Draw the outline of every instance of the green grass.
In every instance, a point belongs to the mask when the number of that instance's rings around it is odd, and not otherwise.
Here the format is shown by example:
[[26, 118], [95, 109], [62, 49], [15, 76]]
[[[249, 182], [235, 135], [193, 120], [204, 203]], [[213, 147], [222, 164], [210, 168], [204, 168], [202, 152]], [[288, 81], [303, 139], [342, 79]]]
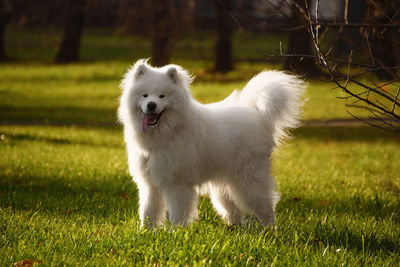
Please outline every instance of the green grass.
[[152, 265], [156, 262], [162, 265], [177, 264], [222, 265], [226, 264], [277, 265], [356, 265], [360, 261], [366, 264], [394, 266], [399, 264], [400, 204], [399, 200], [400, 180], [397, 171], [400, 167], [400, 143], [397, 136], [362, 127], [330, 129], [322, 128], [304, 128], [297, 131], [297, 138], [276, 152], [273, 163], [273, 169], [282, 198], [277, 207], [277, 230], [274, 234], [264, 233], [256, 220], [250, 218], [241, 229], [229, 232], [222, 221], [214, 212], [208, 199], [203, 199], [199, 207], [201, 220], [186, 228], [173, 229], [167, 226], [152, 230], [140, 230], [137, 209], [137, 191], [128, 174], [121, 130], [117, 128], [98, 129], [94, 128], [39, 126], [0, 126], [1, 141], [0, 150], [7, 156], [0, 161], [0, 213], [1, 241], [0, 252], [2, 265], [8, 266], [23, 259], [38, 259], [49, 265], [68, 264], [115, 265], [135, 263]]
[[[364, 126], [354, 127], [303, 127], [293, 132], [294, 139], [274, 152], [273, 169], [281, 196], [277, 209], [277, 231], [273, 233], [263, 232], [257, 220], [250, 216], [242, 227], [230, 232], [213, 209], [208, 198], [202, 198], [199, 206], [200, 220], [185, 228], [172, 228], [167, 225], [154, 229], [140, 229], [137, 210], [137, 190], [129, 175], [121, 127], [115, 123], [120, 90], [118, 86], [123, 73], [136, 58], [148, 56], [149, 42], [141, 38], [116, 36], [109, 39], [110, 31], [89, 31], [84, 35], [82, 53], [83, 63], [66, 65], [50, 64], [59, 35], [53, 33], [15, 31], [8, 33], [8, 50], [18, 61], [0, 64], [0, 266], [10, 266], [25, 259], [41, 261], [45, 265], [163, 265], [279, 265], [327, 266], [352, 265], [396, 266], [400, 264], [400, 152], [400, 140], [399, 135]], [[210, 73], [212, 42], [204, 37], [204, 33], [198, 33], [181, 41], [172, 61], [184, 66], [198, 76], [192, 87], [193, 96], [206, 103], [224, 98], [235, 88], [241, 88], [251, 76], [264, 68], [279, 68], [279, 65], [237, 61], [236, 70], [225, 75]], [[342, 94], [330, 84], [308, 80], [304, 120], [320, 120], [348, 118], [343, 100], [335, 98]], [[238, 58], [254, 60], [257, 56], [241, 35], [235, 38]], [[272, 51], [275, 47], [266, 42], [266, 37], [255, 36], [267, 51]], [[271, 36], [275, 43], [280, 36]]]
[[[28, 64], [12, 63], [0, 65], [0, 121], [4, 122], [29, 121], [33, 122], [64, 123], [76, 122], [81, 123], [105, 123], [112, 124], [115, 120], [115, 111], [118, 105], [118, 100], [120, 93], [119, 85], [122, 75], [131, 64], [131, 61], [100, 61], [100, 62], [73, 64], [64, 66], [33, 63]], [[193, 74], [197, 74], [197, 78], [192, 85], [192, 94], [200, 101], [206, 103], [223, 99], [235, 89], [243, 88], [247, 80], [251, 78], [254, 74], [262, 70], [263, 66], [259, 64], [237, 63], [237, 71], [224, 75], [219, 75], [208, 72], [202, 65], [202, 61], [198, 61], [198, 68], [190, 67], [193, 62], [187, 63], [181, 59], [181, 64], [190, 70]], [[303, 116], [304, 120], [323, 120], [352, 118], [347, 112], [346, 101], [336, 97], [345, 95], [338, 89], [334, 89], [333, 84], [314, 81], [309, 81], [305, 96], [306, 102]], [[356, 114], [366, 115], [365, 111], [357, 112]]]
[[[120, 60], [132, 60], [133, 58], [150, 57], [150, 49], [151, 45], [149, 39], [118, 34], [112, 29], [84, 29], [82, 40], [81, 56], [84, 61], [101, 60], [111, 61]], [[59, 42], [61, 37], [61, 32], [51, 28], [45, 29], [42, 28], [38, 29], [9, 29], [6, 33], [6, 49], [9, 55], [14, 58], [35, 61], [51, 61], [54, 57]], [[188, 60], [199, 59], [205, 59], [210, 60], [213, 56], [213, 52], [215, 34], [208, 31], [194, 31], [187, 34], [179, 36], [173, 44], [173, 51], [172, 55], [176, 58]], [[270, 33], [266, 36], [263, 34], [253, 34], [252, 38], [260, 50], [268, 54], [279, 54], [280, 48], [280, 42], [282, 42], [282, 49], [285, 49], [287, 41], [287, 36], [282, 34]], [[258, 51], [249, 43], [247, 38], [243, 33], [238, 33], [234, 35], [233, 44], [233, 51], [235, 59], [244, 60], [260, 61], [262, 57]]]

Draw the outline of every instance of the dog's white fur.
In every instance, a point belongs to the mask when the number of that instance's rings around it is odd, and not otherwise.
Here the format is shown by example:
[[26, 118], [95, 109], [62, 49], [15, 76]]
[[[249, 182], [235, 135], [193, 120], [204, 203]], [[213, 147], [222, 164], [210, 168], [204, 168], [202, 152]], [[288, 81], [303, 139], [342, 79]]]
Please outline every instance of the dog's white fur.
[[[193, 99], [189, 90], [189, 85], [192, 79], [186, 71], [177, 65], [168, 65], [161, 68], [155, 68], [148, 65], [146, 60], [139, 60], [126, 73], [121, 85], [123, 92], [120, 100], [119, 117], [124, 126], [124, 134], [127, 147], [130, 172], [139, 189], [139, 214], [142, 225], [154, 225], [163, 222], [168, 209], [170, 224], [186, 225], [197, 218], [197, 204], [200, 188], [207, 188], [216, 211], [230, 224], [240, 224], [243, 213], [254, 213], [265, 226], [275, 224], [274, 210], [279, 197], [274, 188], [274, 181], [270, 174], [270, 158], [272, 150], [286, 134], [285, 129], [298, 126], [298, 120], [301, 104], [299, 99], [304, 89], [304, 84], [294, 76], [279, 71], [265, 71], [252, 78], [242, 91], [235, 91], [221, 102], [204, 105]], [[156, 114], [164, 111], [157, 124], [149, 127], [145, 133], [143, 129], [144, 114], [148, 113], [147, 106], [150, 101], [156, 103]]]

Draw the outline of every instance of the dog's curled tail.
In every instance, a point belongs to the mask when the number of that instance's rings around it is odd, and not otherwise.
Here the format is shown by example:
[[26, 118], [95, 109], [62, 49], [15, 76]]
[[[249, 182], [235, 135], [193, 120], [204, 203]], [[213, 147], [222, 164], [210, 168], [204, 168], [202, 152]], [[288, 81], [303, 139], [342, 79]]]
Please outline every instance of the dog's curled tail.
[[290, 128], [297, 128], [300, 124], [300, 113], [302, 109], [303, 102], [300, 100], [305, 88], [305, 83], [297, 77], [280, 71], [264, 71], [252, 78], [238, 96], [240, 103], [249, 107], [254, 107], [261, 112], [266, 123], [274, 129], [274, 140], [277, 143], [288, 136], [287, 129]]

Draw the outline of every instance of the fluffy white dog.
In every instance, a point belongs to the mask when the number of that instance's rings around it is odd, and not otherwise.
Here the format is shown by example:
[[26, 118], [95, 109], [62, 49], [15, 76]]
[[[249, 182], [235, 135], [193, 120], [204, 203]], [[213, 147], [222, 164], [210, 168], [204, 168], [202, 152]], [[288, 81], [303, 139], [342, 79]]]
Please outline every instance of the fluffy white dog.
[[303, 83], [295, 77], [278, 71], [264, 71], [250, 80], [243, 90], [234, 92], [221, 102], [204, 105], [193, 99], [189, 90], [189, 85], [193, 78], [178, 65], [169, 65], [159, 68], [149, 66], [146, 60], [138, 60], [125, 75], [121, 85], [123, 92], [120, 100], [119, 117], [124, 126], [124, 134], [127, 147], [130, 172], [138, 186], [140, 203], [139, 214], [142, 225], [155, 225], [164, 221], [167, 209], [171, 224], [186, 225], [197, 218], [198, 193], [205, 188], [209, 193], [213, 204], [218, 213], [230, 224], [240, 224], [244, 213], [254, 213], [265, 226], [275, 224], [274, 210], [279, 197], [274, 188], [274, 181], [270, 174], [270, 158], [272, 150], [286, 134], [284, 129], [296, 127], [301, 105], [299, 99], [304, 89]]

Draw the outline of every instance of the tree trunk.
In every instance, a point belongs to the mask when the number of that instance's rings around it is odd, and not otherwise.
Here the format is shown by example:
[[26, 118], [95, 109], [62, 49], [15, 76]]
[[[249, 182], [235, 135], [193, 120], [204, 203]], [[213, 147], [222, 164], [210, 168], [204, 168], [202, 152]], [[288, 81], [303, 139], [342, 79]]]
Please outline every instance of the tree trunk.
[[172, 4], [171, 0], [153, 0], [152, 11], [152, 62], [153, 66], [163, 66], [168, 64], [170, 57], [171, 45], [170, 40], [170, 36], [172, 33]]
[[215, 47], [215, 65], [214, 70], [218, 72], [227, 72], [233, 69], [232, 48], [232, 33], [233, 29], [232, 24], [232, 20], [229, 15], [228, 11], [232, 11], [232, 0], [215, 0], [216, 14], [216, 21], [217, 37]]
[[[298, 30], [292, 31], [290, 32], [288, 54], [313, 55], [311, 46], [312, 40], [309, 33], [306, 27]], [[284, 69], [297, 73], [302, 74], [312, 75], [316, 75], [320, 72], [315, 63], [315, 61], [313, 58], [301, 57], [287, 57], [284, 65]], [[291, 26], [296, 26], [304, 24], [305, 22], [302, 18], [303, 15], [297, 11], [297, 8], [293, 5], [291, 21]], [[295, 2], [302, 8], [306, 11], [305, 1], [301, 0], [292, 0]], [[311, 0], [306, 0], [309, 8], [311, 4]]]
[[55, 60], [58, 63], [67, 63], [77, 61], [79, 60], [79, 52], [82, 32], [84, 24], [85, 0], [69, 0], [68, 4], [62, 38]]
[[[355, 51], [360, 50], [360, 46], [362, 46], [364, 41], [359, 28], [348, 27], [344, 27], [340, 35], [336, 46], [337, 46], [336, 50], [339, 56], [343, 55], [347, 57], [350, 53], [351, 50]], [[353, 0], [348, 2], [347, 22], [351, 23], [362, 23], [366, 15], [367, 8], [367, 4], [365, 0]], [[344, 14], [343, 17], [340, 17], [340, 21], [344, 21]]]
[[6, 18], [5, 2], [4, 0], [0, 0], [0, 61], [3, 61], [7, 60], [6, 54], [5, 51], [5, 33], [7, 21]]

